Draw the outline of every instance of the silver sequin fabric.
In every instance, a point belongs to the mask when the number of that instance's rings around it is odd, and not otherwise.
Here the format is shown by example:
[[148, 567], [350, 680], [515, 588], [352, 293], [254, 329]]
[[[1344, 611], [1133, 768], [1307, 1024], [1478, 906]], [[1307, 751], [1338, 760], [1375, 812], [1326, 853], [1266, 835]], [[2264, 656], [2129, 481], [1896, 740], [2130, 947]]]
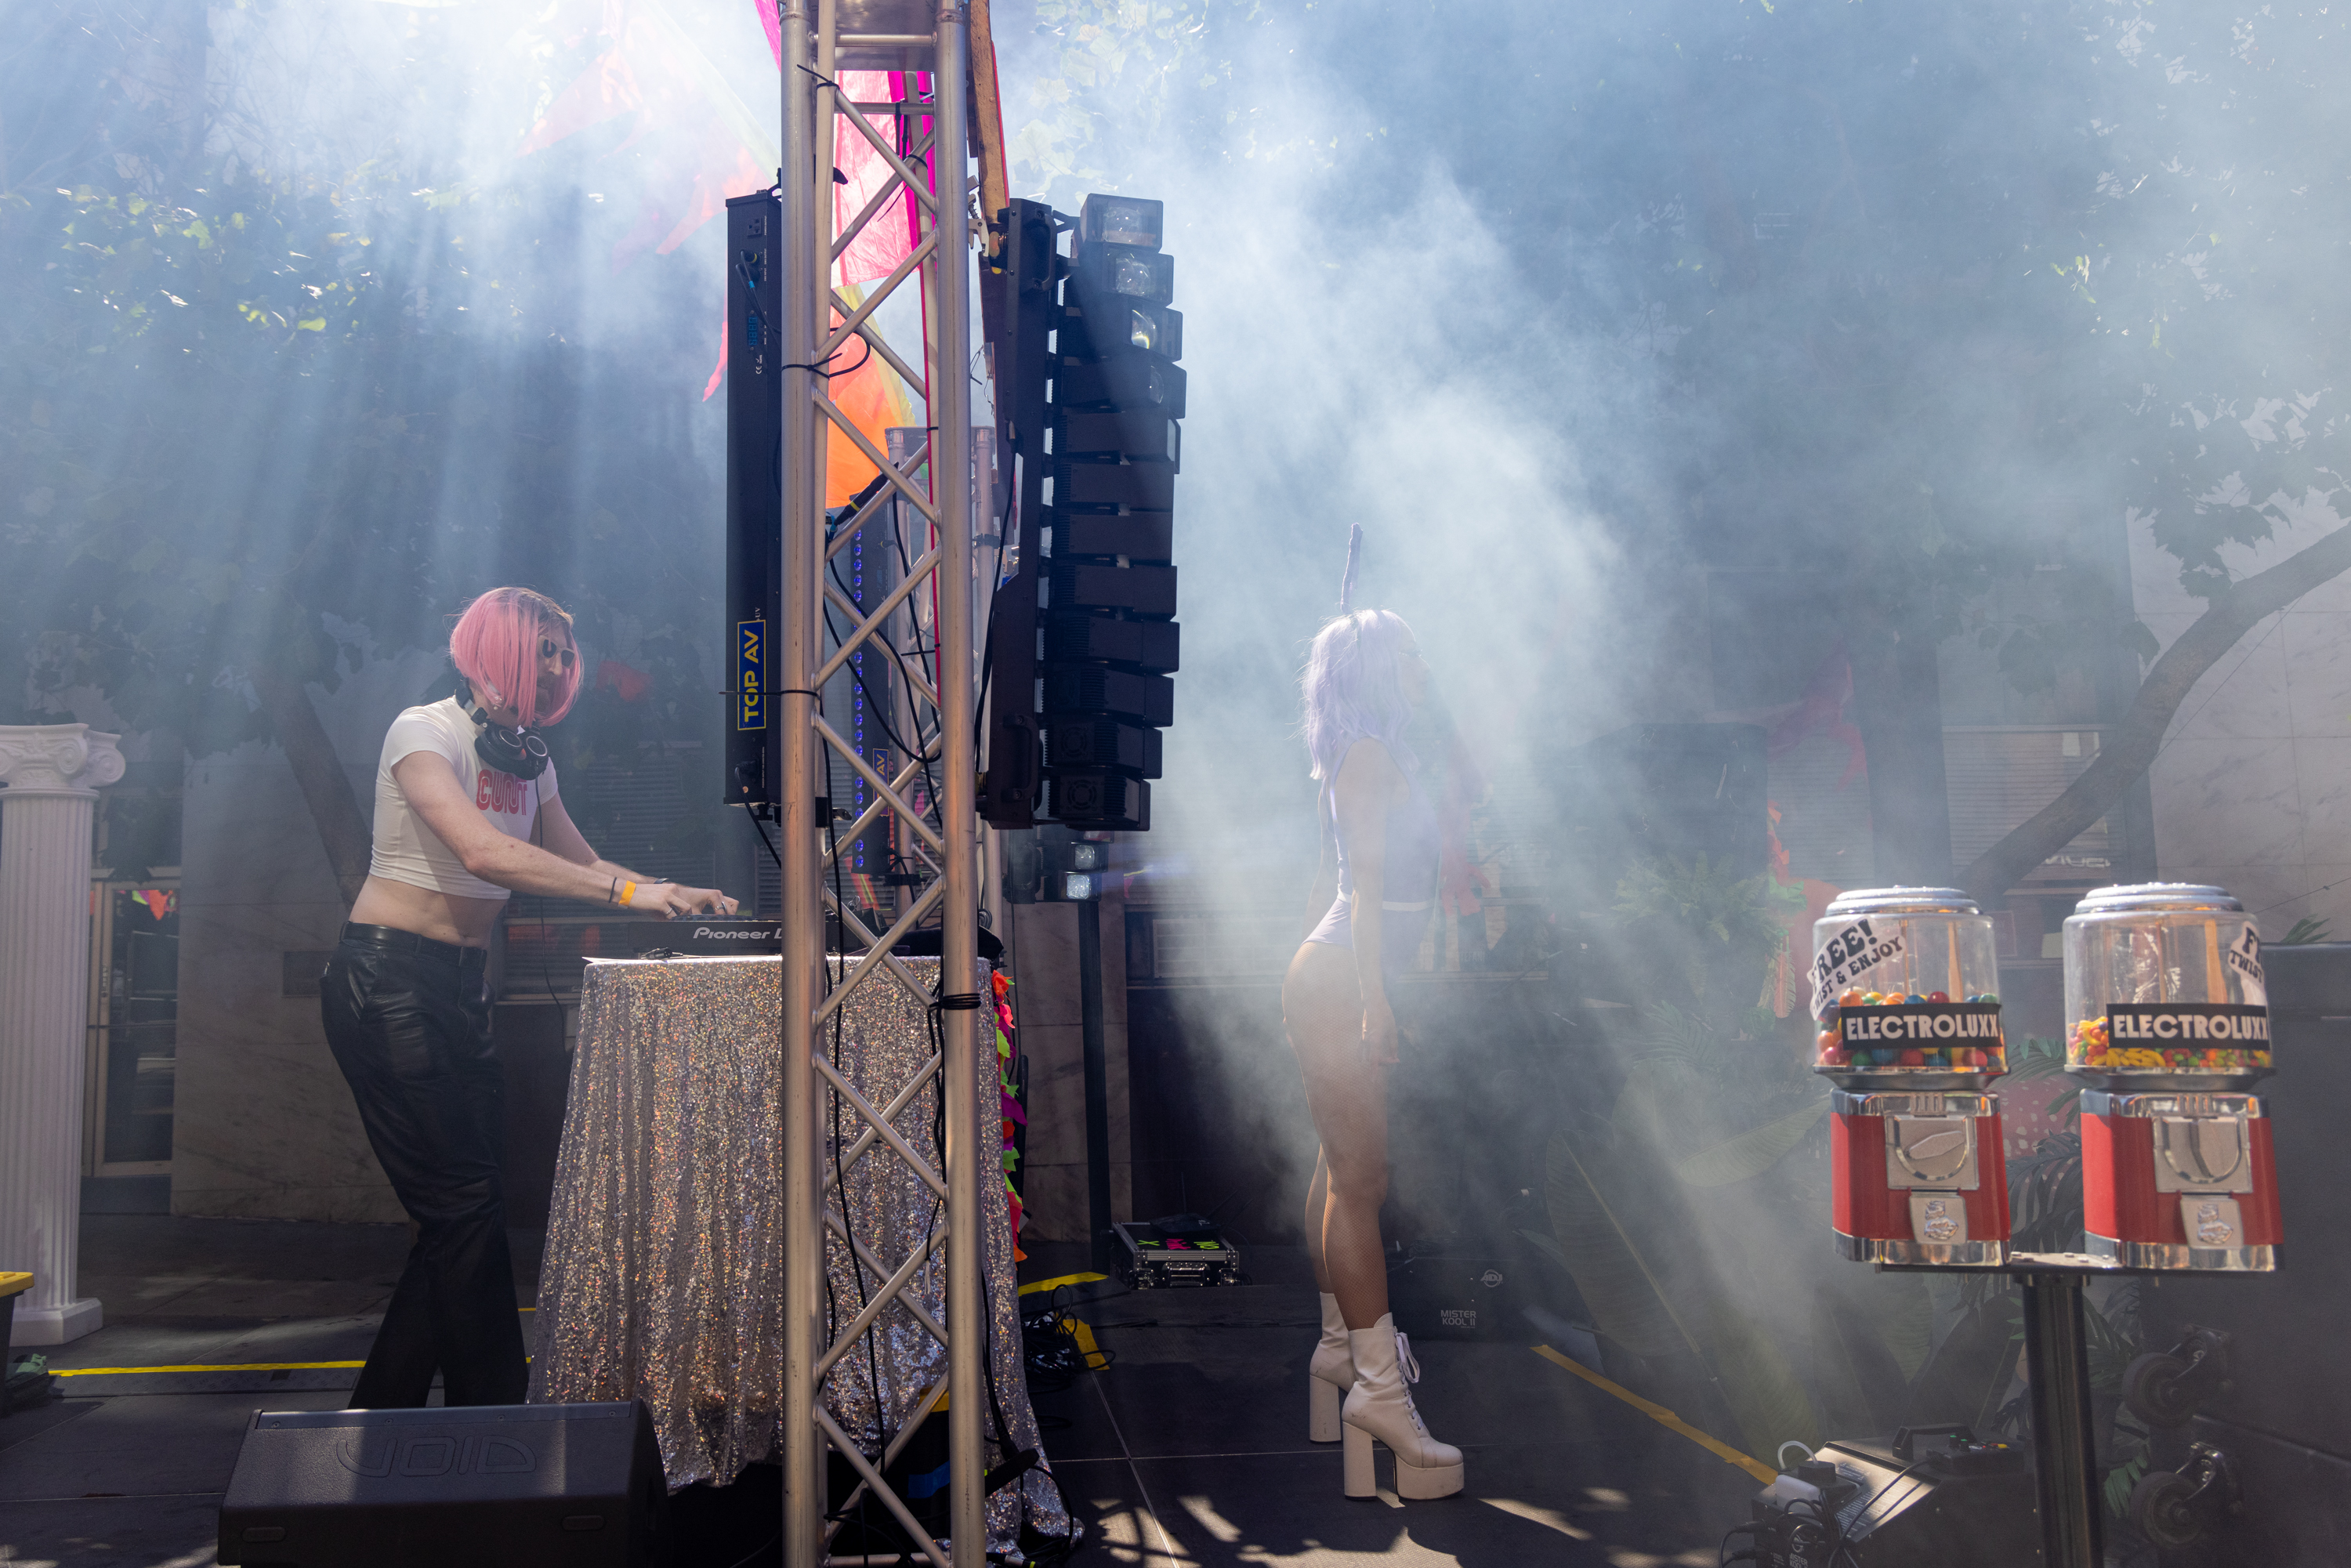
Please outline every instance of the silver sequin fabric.
[[[779, 961], [771, 957], [589, 962], [542, 1267], [529, 1397], [534, 1402], [643, 1400], [651, 1412], [670, 1487], [726, 1481], [775, 1451], [781, 1377]], [[947, 1366], [946, 1350], [903, 1303], [893, 1302], [826, 1376], [824, 1398], [832, 1418], [871, 1455], [904, 1426]], [[911, 1290], [935, 1322], [945, 1323], [944, 1203], [877, 1137], [844, 1172], [848, 1231], [888, 1271], [938, 1241]], [[987, 1034], [977, 1053], [990, 1364], [996, 1397], [1014, 1447], [1042, 1451], [1024, 1379], [1010, 1226], [998, 1165], [997, 1057]], [[840, 1008], [838, 1035], [829, 1021], [818, 1048], [870, 1103], [884, 1109], [923, 1074], [935, 1048], [929, 1008], [878, 971]], [[1049, 1468], [1040, 1466], [988, 1499], [990, 1552], [1018, 1561], [1020, 1528], [1065, 1538], [1073, 1527]], [[827, 1334], [847, 1328], [884, 1278], [859, 1266], [841, 1236], [827, 1231]], [[918, 1088], [890, 1124], [944, 1181], [935, 1079]], [[829, 1174], [866, 1124], [818, 1078], [819, 1153]], [[939, 959], [903, 960], [925, 991], [935, 984]]]

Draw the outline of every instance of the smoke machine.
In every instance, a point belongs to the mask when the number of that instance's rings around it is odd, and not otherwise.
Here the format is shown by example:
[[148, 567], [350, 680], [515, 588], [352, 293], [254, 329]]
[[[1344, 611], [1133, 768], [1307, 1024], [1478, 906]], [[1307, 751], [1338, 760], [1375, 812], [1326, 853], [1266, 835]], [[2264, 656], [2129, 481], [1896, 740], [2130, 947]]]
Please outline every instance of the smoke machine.
[[1834, 900], [1814, 927], [1813, 1011], [1821, 1025], [1815, 1071], [1832, 1079], [1834, 1225], [1840, 1252], [1848, 1259], [1889, 1263], [2000, 1266], [2008, 1257], [2010, 1221], [2001, 1122], [1989, 1084], [2006, 1070], [1992, 921], [1956, 889], [1896, 888], [1849, 892]]

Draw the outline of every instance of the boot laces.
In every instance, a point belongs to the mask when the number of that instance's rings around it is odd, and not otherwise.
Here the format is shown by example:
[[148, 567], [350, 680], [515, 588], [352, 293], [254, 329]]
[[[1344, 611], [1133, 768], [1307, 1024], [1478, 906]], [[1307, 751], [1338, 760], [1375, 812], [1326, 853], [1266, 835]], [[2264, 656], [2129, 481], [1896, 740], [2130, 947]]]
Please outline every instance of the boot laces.
[[1426, 1437], [1427, 1430], [1411, 1394], [1411, 1385], [1420, 1381], [1421, 1371], [1409, 1345], [1408, 1337], [1402, 1330], [1395, 1334], [1398, 1370], [1401, 1375], [1400, 1390], [1416, 1430]]
[[1397, 1363], [1405, 1381], [1408, 1384], [1416, 1384], [1420, 1380], [1421, 1371], [1409, 1345], [1407, 1335], [1402, 1331], [1397, 1331], [1395, 1334]]

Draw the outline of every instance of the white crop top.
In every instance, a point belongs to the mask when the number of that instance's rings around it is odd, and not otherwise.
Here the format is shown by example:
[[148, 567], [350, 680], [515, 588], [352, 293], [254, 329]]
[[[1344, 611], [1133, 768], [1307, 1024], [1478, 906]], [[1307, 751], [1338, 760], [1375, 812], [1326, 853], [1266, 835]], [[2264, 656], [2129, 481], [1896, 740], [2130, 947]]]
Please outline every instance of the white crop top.
[[371, 875], [458, 896], [505, 900], [510, 891], [470, 874], [456, 855], [409, 804], [393, 772], [394, 765], [411, 755], [427, 751], [443, 758], [489, 823], [512, 838], [529, 839], [541, 800], [558, 798], [555, 769], [551, 760], [537, 779], [526, 780], [483, 765], [475, 747], [479, 729], [455, 695], [436, 703], [406, 708], [389, 727], [376, 777]]

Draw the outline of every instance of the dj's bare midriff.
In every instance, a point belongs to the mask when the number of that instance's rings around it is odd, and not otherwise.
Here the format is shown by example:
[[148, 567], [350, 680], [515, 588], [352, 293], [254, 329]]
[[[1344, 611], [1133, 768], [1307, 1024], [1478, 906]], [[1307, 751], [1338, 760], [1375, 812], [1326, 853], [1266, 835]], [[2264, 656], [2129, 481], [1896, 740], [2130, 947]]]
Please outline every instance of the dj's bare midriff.
[[365, 883], [349, 917], [354, 924], [383, 925], [412, 932], [434, 940], [468, 946], [486, 946], [493, 925], [507, 901], [451, 894], [371, 875]]

